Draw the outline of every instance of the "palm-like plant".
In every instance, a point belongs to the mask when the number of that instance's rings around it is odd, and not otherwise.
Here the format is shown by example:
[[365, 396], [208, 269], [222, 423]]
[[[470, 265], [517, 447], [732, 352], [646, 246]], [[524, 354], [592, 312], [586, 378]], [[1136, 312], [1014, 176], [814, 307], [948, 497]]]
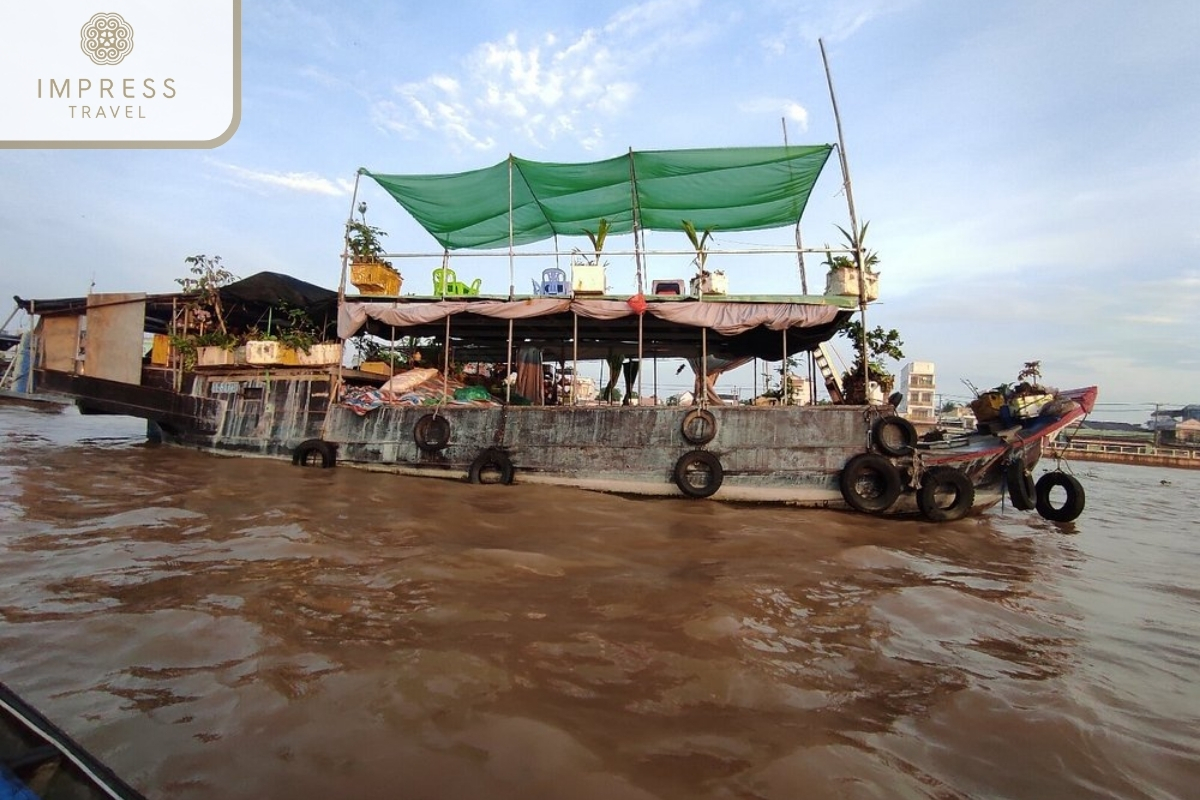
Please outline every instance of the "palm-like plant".
[[851, 268], [856, 266], [858, 257], [861, 252], [863, 259], [863, 268], [868, 272], [874, 272], [873, 268], [880, 262], [876, 251], [866, 250], [863, 244], [869, 227], [869, 221], [863, 223], [856, 235], [840, 226], [836, 226], [842, 234], [848, 249], [852, 251], [852, 257], [830, 255], [826, 263], [831, 269], [844, 268]]
[[705, 264], [708, 253], [706, 247], [708, 241], [711, 237], [713, 232], [711, 228], [704, 229], [702, 233], [698, 233], [694, 224], [689, 220], [682, 220], [682, 226], [684, 231], [697, 254], [695, 262], [701, 275], [705, 272]]
[[596, 233], [585, 229], [585, 233], [592, 245], [594, 253], [594, 259], [593, 264], [599, 265], [602, 251], [610, 228], [610, 224], [607, 219], [601, 218], [598, 222]]

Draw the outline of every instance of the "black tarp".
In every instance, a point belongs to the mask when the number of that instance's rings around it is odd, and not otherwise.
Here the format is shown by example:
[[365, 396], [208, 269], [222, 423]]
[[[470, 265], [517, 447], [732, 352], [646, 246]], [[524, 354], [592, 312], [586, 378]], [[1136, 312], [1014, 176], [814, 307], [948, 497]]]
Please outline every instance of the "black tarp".
[[[226, 324], [233, 331], [243, 331], [252, 327], [265, 330], [269, 321], [272, 325], [284, 308], [297, 308], [305, 312], [319, 328], [336, 338], [337, 292], [280, 273], [261, 272], [221, 288], [220, 292]], [[173, 309], [195, 297], [194, 292], [146, 295], [146, 331], [156, 333], [167, 332]], [[76, 316], [86, 313], [87, 297], [26, 300], [16, 297], [17, 304], [28, 313], [44, 316]]]

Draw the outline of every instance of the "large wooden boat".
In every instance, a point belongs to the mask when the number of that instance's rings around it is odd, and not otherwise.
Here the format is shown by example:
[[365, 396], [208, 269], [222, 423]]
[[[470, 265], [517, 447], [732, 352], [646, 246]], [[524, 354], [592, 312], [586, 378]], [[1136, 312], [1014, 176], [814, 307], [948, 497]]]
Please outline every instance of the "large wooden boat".
[[[790, 228], [798, 222], [832, 145], [639, 152], [587, 164], [549, 164], [510, 158], [490, 168], [454, 175], [391, 175], [359, 171], [407, 208], [437, 243], [434, 283], [424, 294], [398, 294], [399, 282], [369, 278], [369, 291], [355, 291], [348, 245], [337, 292], [268, 272], [223, 287], [211, 300], [230, 336], [297, 315], [334, 343], [309, 359], [269, 341], [185, 359], [179, 348], [193, 329], [197, 295], [122, 294], [21, 302], [39, 318], [38, 388], [70, 395], [87, 411], [145, 417], [162, 441], [229, 453], [291, 459], [297, 466], [354, 466], [485, 483], [532, 482], [625, 493], [847, 508], [874, 514], [919, 514], [940, 521], [983, 510], [1005, 499], [1056, 520], [1072, 520], [1083, 508], [1083, 488], [1058, 471], [1034, 484], [1031, 475], [1047, 440], [1092, 410], [1095, 387], [1047, 396], [1034, 410], [1014, 402], [1002, 419], [964, 435], [923, 442], [888, 402], [866, 397], [847, 403], [821, 349], [857, 312], [864, 313], [876, 285], [860, 240], [849, 243], [860, 285], [872, 294], [730, 294], [704, 267], [707, 254], [694, 232]], [[813, 355], [826, 379], [830, 402], [814, 403], [784, 395], [777, 405], [725, 405], [714, 389], [719, 375], [753, 359], [777, 362]], [[635, 291], [615, 295], [596, 274], [601, 255], [566, 266], [558, 238], [588, 235], [595, 243], [597, 231], [630, 236]], [[683, 232], [690, 227], [699, 272], [691, 282], [647, 280], [655, 254], [639, 245], [646, 230]], [[643, 385], [649, 363], [683, 359], [695, 369], [696, 404], [688, 407], [651, 403]], [[453, 267], [482, 251], [499, 252], [508, 264], [508, 291], [484, 295], [453, 277]], [[578, 393], [579, 366], [599, 360], [624, 369], [626, 405], [586, 400]], [[410, 362], [378, 371], [352, 361], [341, 344], [363, 340], [407, 344]], [[748, 253], [722, 253], [723, 270], [736, 277]], [[543, 382], [548, 367], [571, 380]], [[514, 291], [529, 279], [533, 292]], [[146, 356], [145, 336], [157, 336]]]

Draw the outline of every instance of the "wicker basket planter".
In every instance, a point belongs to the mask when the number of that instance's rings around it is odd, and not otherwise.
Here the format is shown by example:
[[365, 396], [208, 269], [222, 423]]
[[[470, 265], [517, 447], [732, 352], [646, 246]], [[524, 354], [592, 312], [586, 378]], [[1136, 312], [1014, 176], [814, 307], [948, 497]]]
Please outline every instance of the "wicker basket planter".
[[356, 261], [351, 263], [350, 272], [351, 283], [364, 295], [383, 296], [398, 296], [402, 285], [402, 277], [395, 269], [384, 263], [376, 261]]

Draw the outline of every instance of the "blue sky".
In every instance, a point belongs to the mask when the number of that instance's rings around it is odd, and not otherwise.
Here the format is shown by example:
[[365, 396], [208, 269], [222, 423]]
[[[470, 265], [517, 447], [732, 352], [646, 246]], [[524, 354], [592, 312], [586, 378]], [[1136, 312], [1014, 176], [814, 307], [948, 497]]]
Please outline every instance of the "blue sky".
[[[0, 292], [34, 299], [103, 291], [173, 291], [189, 254], [220, 254], [232, 272], [281, 271], [332, 288], [339, 282], [341, 237], [356, 168], [405, 173], [460, 171], [494, 164], [509, 154], [549, 161], [587, 161], [638, 149], [778, 144], [785, 119], [793, 144], [837, 141], [817, 40], [825, 41], [842, 116], [856, 204], [882, 262], [882, 300], [870, 308], [867, 323], [901, 331], [907, 357], [936, 363], [939, 389], [946, 399], [969, 399], [963, 379], [982, 387], [1013, 379], [1025, 360], [1041, 360], [1045, 382], [1062, 387], [1101, 385], [1099, 418], [1143, 422], [1154, 404], [1200, 403], [1200, 224], [1200, 6], [1193, 0], [986, 3], [927, 0], [590, 2], [345, 3], [291, 0], [243, 4], [243, 120], [233, 140], [215, 150], [0, 150]], [[829, 163], [805, 218], [805, 243], [835, 242], [847, 221], [834, 162]], [[369, 221], [387, 230], [391, 250], [433, 250], [433, 243], [375, 185], [364, 185]], [[729, 257], [723, 263], [733, 292], [796, 291], [795, 266], [763, 267]], [[428, 289], [428, 267], [402, 264], [408, 292]], [[486, 287], [507, 288], [507, 268], [479, 266]], [[717, 234], [716, 247], [735, 248], [748, 239]], [[813, 258], [809, 281], [823, 280]]]

